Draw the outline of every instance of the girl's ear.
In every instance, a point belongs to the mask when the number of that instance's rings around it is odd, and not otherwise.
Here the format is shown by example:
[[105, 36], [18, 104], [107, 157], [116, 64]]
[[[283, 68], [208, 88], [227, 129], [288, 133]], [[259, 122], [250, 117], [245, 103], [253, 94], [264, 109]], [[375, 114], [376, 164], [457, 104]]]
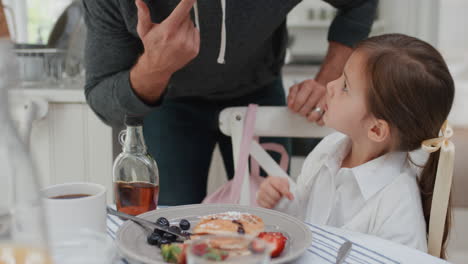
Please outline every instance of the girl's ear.
[[368, 138], [373, 141], [379, 143], [383, 142], [389, 139], [390, 137], [390, 127], [387, 121], [380, 119], [374, 119], [371, 124], [371, 126], [368, 131]]

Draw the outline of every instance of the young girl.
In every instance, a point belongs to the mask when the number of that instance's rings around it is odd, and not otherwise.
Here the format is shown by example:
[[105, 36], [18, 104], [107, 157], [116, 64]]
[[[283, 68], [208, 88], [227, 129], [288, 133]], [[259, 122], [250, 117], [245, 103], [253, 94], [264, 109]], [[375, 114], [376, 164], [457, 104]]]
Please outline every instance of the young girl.
[[[329, 225], [374, 235], [422, 250], [427, 252], [426, 228], [429, 218], [439, 152], [431, 154], [420, 174], [410, 163], [408, 152], [419, 149], [424, 140], [438, 137], [440, 130], [450, 111], [454, 95], [454, 82], [442, 57], [432, 46], [418, 39], [398, 34], [390, 34], [367, 39], [359, 44], [347, 62], [341, 77], [327, 85], [325, 113], [323, 117], [325, 125], [341, 132], [329, 135], [308, 155], [296, 183], [289, 179], [270, 176], [263, 182], [257, 195], [257, 201], [260, 206], [286, 212], [308, 222], [321, 225]], [[446, 223], [445, 234], [450, 226]]]

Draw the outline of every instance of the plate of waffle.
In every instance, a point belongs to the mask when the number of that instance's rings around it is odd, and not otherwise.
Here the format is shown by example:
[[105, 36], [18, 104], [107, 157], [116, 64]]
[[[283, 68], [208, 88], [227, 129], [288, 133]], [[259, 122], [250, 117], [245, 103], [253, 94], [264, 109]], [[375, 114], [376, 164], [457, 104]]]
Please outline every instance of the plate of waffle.
[[272, 256], [271, 263], [287, 263], [301, 256], [310, 245], [312, 241], [312, 234], [309, 228], [301, 221], [289, 215], [277, 211], [260, 208], [248, 207], [239, 205], [221, 204], [200, 204], [196, 205], [175, 206], [152, 211], [139, 215], [141, 218], [176, 229], [180, 232], [189, 234], [191, 239], [182, 243], [173, 235], [158, 231], [149, 231], [131, 221], [125, 222], [119, 229], [116, 235], [116, 244], [121, 254], [130, 263], [160, 264], [167, 263], [185, 263], [184, 251], [189, 241], [208, 235], [246, 235], [263, 239], [272, 245]]

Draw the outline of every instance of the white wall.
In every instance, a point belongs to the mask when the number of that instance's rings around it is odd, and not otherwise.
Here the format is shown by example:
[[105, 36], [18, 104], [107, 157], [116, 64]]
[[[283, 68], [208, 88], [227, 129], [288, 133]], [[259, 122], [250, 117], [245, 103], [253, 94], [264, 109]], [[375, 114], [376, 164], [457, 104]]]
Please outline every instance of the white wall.
[[468, 128], [468, 118], [466, 114], [468, 107], [465, 102], [468, 102], [468, 35], [467, 31], [468, 25], [468, 16], [465, 15], [468, 8], [468, 1], [464, 0], [441, 0], [440, 9], [440, 21], [438, 29], [439, 32], [438, 47], [446, 60], [448, 65], [455, 80], [456, 92], [455, 100], [449, 120], [455, 126]]
[[439, 19], [438, 11], [439, 9], [440, 0], [380, 0], [380, 16], [383, 21], [383, 33], [401, 33], [417, 37], [437, 46], [438, 36], [437, 27]]
[[468, 1], [464, 0], [441, 0], [440, 10], [439, 39], [439, 47], [445, 57], [450, 60], [459, 59], [463, 57], [464, 61], [468, 60], [468, 33], [467, 29], [468, 25], [468, 16], [466, 16], [466, 12], [468, 9]]

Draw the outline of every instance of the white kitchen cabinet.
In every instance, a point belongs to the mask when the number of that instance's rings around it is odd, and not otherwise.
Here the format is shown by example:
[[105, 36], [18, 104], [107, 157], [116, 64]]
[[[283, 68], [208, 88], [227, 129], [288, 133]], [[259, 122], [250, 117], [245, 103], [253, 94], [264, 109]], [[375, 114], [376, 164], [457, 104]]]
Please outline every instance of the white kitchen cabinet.
[[[34, 111], [42, 111], [46, 114], [42, 119], [33, 121], [30, 132], [30, 152], [39, 175], [42, 186], [70, 182], [82, 181], [99, 183], [107, 187], [108, 192], [107, 197], [109, 203], [113, 202], [112, 175], [112, 129], [100, 121], [85, 102], [82, 85], [77, 84], [68, 88], [61, 87], [49, 88], [14, 89], [9, 91], [10, 105], [12, 115], [17, 127], [24, 127], [28, 120], [23, 118], [25, 107], [30, 107], [31, 102], [46, 101], [46, 109], [35, 109]], [[41, 118], [41, 114], [34, 116]]]

